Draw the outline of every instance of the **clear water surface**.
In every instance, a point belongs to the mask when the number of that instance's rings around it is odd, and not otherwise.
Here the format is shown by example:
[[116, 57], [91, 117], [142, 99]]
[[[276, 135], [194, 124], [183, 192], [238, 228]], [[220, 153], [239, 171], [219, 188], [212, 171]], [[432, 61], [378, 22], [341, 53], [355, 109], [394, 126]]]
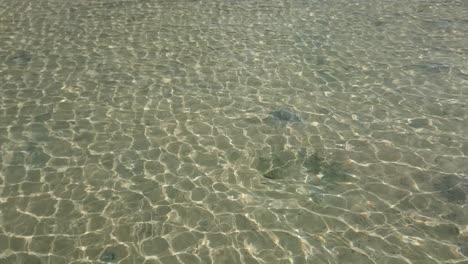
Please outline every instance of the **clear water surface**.
[[0, 11], [0, 263], [123, 263], [214, 263], [297, 263], [380, 263], [468, 263], [468, 0], [269, 0], [1, 0]]

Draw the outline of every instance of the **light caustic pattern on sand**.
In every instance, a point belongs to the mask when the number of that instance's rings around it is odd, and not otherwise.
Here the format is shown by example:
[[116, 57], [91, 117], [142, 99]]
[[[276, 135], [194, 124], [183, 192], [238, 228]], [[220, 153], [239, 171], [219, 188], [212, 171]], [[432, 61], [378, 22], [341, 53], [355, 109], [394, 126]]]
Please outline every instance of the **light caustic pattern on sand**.
[[200, 1], [128, 0], [28, 1], [5, 0], [0, 3], [0, 229], [0, 263], [248, 263], [466, 263], [468, 259], [468, 214], [467, 210], [468, 172], [468, 23], [467, 1], [349, 1], [258, 1], [252, 0]]

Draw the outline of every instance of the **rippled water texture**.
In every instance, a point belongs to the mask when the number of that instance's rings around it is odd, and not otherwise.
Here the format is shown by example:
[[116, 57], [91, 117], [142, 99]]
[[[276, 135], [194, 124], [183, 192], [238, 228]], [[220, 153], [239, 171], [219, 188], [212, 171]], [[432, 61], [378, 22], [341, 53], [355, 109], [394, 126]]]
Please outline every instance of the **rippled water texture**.
[[415, 263], [468, 263], [468, 0], [371, 0], [267, 0], [2, 0], [0, 10], [0, 263], [54, 264], [99, 263], [183, 263], [188, 264], [269, 263], [335, 263], [384, 264]]

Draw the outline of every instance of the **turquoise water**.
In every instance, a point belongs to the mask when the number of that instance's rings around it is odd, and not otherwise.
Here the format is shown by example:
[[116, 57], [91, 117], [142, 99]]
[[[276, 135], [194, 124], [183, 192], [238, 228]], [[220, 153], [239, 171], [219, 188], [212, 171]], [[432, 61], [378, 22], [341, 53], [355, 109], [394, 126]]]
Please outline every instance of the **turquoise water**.
[[443, 1], [344, 1], [164, 0], [2, 0], [0, 10], [0, 263], [152, 263], [294, 263], [397, 263], [468, 263], [468, 4], [467, 0]]

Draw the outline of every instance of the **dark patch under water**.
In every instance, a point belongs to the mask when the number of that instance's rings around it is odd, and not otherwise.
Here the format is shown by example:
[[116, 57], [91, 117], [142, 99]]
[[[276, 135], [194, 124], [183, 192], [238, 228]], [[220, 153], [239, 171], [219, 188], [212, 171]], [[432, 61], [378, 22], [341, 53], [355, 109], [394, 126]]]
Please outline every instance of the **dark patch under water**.
[[436, 190], [440, 191], [442, 197], [448, 200], [447, 201], [452, 203], [461, 204], [466, 203], [467, 196], [468, 187], [467, 189], [467, 184], [462, 182], [462, 179], [455, 175], [449, 175], [441, 177], [438, 182], [433, 185]]
[[107, 252], [103, 253], [100, 257], [99, 260], [103, 262], [111, 262], [115, 260], [116, 258], [116, 254], [112, 252]]
[[417, 128], [421, 128], [429, 126], [429, 120], [427, 119], [422, 118], [418, 118], [416, 119], [412, 119], [409, 124], [410, 127]]
[[306, 157], [303, 163], [303, 167], [307, 170], [306, 171], [311, 173], [318, 174], [321, 170], [322, 168], [323, 158], [319, 156], [320, 155], [314, 153], [314, 154], [311, 155]]
[[425, 61], [423, 61], [416, 64], [406, 66], [405, 68], [409, 70], [411, 70], [425, 74], [437, 74], [449, 72], [451, 66], [449, 65], [437, 62]]
[[274, 121], [285, 122], [301, 122], [301, 118], [295, 113], [287, 109], [279, 109], [271, 112], [270, 115]]
[[23, 65], [21, 64], [26, 64], [32, 61], [32, 55], [30, 52], [23, 50], [19, 50], [15, 52], [8, 60], [9, 63]]
[[341, 164], [337, 162], [331, 162], [325, 164], [323, 169], [322, 171], [323, 175], [322, 180], [328, 182], [350, 182], [354, 180], [352, 176], [345, 172]]
[[282, 151], [284, 152], [274, 153], [269, 157], [258, 157], [255, 168], [261, 172], [264, 178], [275, 180], [286, 180], [294, 176], [295, 172], [300, 171], [305, 171], [306, 173], [315, 175], [322, 174], [322, 181], [326, 183], [339, 182], [350, 182], [354, 180], [352, 176], [347, 173], [339, 162], [333, 161], [326, 161], [324, 157], [316, 153], [308, 154], [302, 150], [298, 152], [297, 158], [292, 152]]

